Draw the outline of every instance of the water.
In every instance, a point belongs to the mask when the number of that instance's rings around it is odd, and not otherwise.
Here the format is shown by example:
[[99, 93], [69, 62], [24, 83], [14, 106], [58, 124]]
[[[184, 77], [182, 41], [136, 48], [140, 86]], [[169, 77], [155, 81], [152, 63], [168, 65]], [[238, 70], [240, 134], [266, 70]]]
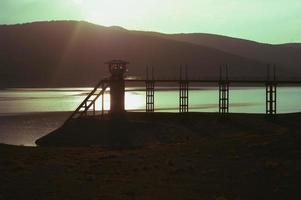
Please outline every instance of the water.
[[[51, 88], [29, 89], [18, 89], [0, 90], [0, 143], [34, 145], [34, 140], [44, 135], [57, 128], [62, 124], [69, 114], [64, 112], [73, 111], [83, 100], [92, 88]], [[239, 113], [265, 113], [265, 88], [257, 87], [238, 88], [231, 88], [230, 95], [230, 112]], [[211, 87], [205, 87], [203, 88], [195, 88], [189, 92], [190, 111], [207, 112], [218, 112], [218, 92], [217, 88]], [[284, 113], [301, 112], [301, 87], [283, 87], [278, 89], [277, 98], [277, 103], [278, 113]], [[179, 99], [179, 91], [175, 88], [158, 88], [161, 89], [155, 93], [155, 108], [157, 112], [178, 112]], [[135, 111], [144, 111], [145, 107], [145, 93], [142, 88], [128, 88], [125, 97], [126, 110]], [[105, 95], [105, 108], [109, 109], [110, 98], [108, 92]], [[96, 108], [100, 110], [101, 100], [98, 100]]]

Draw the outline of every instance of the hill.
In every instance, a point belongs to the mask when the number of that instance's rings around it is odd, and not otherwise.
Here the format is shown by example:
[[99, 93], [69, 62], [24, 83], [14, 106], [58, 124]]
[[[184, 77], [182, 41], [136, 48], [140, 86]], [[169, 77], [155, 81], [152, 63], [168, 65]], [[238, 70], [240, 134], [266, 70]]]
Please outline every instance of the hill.
[[111, 59], [122, 59], [130, 61], [129, 75], [144, 76], [146, 65], [155, 66], [156, 76], [161, 78], [178, 77], [180, 64], [185, 64], [189, 65], [189, 77], [194, 78], [217, 78], [220, 66], [227, 63], [231, 66], [230, 73], [232, 77], [250, 78], [255, 77], [264, 78], [266, 71], [265, 67], [267, 63], [274, 63], [279, 64], [279, 74], [283, 77], [300, 76], [301, 72], [297, 64], [301, 63], [299, 49], [297, 44], [282, 46], [262, 44], [238, 39], [202, 34], [192, 34], [168, 35], [159, 33], [135, 31], [130, 31], [120, 27], [106, 27], [80, 21], [55, 21], [51, 22], [39, 22], [15, 25], [0, 25], [0, 87], [52, 87], [75, 86], [92, 86], [100, 79], [108, 74], [106, 67], [103, 63]]
[[169, 35], [168, 37], [175, 40], [180, 41], [187, 42], [204, 46], [217, 49], [228, 53], [237, 55], [251, 59], [257, 60], [265, 63], [276, 64], [280, 71], [282, 75], [292, 76], [295, 72], [294, 76], [300, 76], [301, 74], [300, 66], [301, 62], [301, 44], [296, 43], [288, 44], [282, 44], [276, 45], [260, 43], [252, 41], [210, 34], [195, 33], [193, 34], [179, 34]]
[[157, 74], [161, 77], [170, 76], [174, 77], [178, 76], [178, 69], [181, 64], [188, 64], [191, 76], [217, 76], [219, 66], [226, 63], [242, 70], [233, 70], [233, 76], [247, 75], [262, 76], [262, 71], [263, 63], [254, 60], [231, 54], [215, 49], [200, 45], [184, 42], [162, 37], [157, 35], [147, 34], [135, 31], [130, 31], [117, 27], [105, 27], [92, 24], [86, 22], [70, 21], [58, 21], [54, 22], [40, 22], [18, 25], [1, 25], [0, 28], [0, 87], [43, 87], [66, 86], [91, 86], [106, 74], [107, 70], [103, 63], [108, 60], [116, 58], [124, 59], [131, 62], [130, 69], [130, 75], [144, 75], [146, 65], [152, 65], [156, 67]]

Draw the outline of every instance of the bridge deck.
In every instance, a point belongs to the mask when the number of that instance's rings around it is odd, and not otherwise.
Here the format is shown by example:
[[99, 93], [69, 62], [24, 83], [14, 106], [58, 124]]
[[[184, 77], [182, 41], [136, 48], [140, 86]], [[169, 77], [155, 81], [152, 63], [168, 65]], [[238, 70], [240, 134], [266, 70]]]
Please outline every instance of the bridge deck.
[[204, 79], [187, 79], [189, 80], [183, 79], [184, 80], [176, 79], [153, 79], [155, 80], [148, 79], [150, 80], [144, 79], [125, 79], [126, 82], [145, 82], [149, 81], [167, 83], [176, 83], [181, 81], [185, 81], [193, 83], [218, 83], [222, 81], [222, 82], [235, 83], [241, 83], [248, 84], [246, 83], [259, 84], [263, 84], [269, 82], [273, 82], [279, 84], [301, 84], [301, 80], [260, 80], [222, 80]]

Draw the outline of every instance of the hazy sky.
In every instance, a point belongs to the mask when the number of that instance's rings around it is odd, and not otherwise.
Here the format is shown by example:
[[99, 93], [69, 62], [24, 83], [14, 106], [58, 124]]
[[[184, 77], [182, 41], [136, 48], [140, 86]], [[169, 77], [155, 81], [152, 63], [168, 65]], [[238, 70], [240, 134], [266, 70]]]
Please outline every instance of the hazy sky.
[[122, 26], [128, 29], [147, 30], [169, 33], [192, 32], [202, 32], [219, 34], [271, 43], [301, 42], [301, 0], [0, 0], [0, 24], [9, 24], [47, 20], [61, 20], [65, 19], [84, 20], [107, 26], [115, 25]]

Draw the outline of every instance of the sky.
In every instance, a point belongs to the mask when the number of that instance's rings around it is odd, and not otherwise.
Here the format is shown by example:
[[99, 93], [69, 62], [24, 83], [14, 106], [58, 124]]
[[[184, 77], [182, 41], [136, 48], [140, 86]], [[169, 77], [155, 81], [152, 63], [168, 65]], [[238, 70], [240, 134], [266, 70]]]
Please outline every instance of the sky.
[[37, 21], [64, 20], [82, 20], [106, 26], [121, 26], [128, 29], [137, 30], [154, 31], [168, 33], [192, 33], [196, 32], [217, 34], [275, 44], [301, 42], [301, 0], [0, 0], [0, 24], [10, 24], [23, 23]]

